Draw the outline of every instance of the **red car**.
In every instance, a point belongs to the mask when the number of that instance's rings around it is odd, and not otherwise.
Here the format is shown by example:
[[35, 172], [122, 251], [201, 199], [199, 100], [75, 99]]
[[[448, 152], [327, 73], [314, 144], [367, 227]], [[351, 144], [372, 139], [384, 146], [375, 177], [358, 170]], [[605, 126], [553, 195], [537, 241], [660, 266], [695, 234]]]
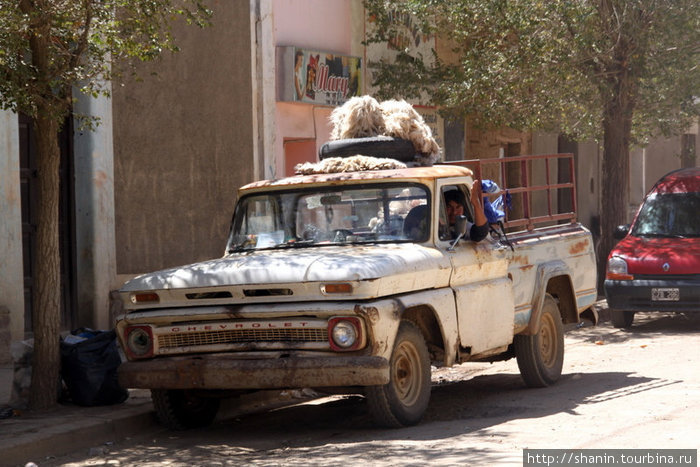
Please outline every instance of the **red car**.
[[632, 224], [618, 227], [614, 235], [621, 240], [611, 252], [608, 258], [604, 287], [613, 325], [618, 328], [631, 327], [635, 312], [656, 311], [689, 312], [700, 311], [700, 167], [675, 170], [661, 178], [646, 196]]

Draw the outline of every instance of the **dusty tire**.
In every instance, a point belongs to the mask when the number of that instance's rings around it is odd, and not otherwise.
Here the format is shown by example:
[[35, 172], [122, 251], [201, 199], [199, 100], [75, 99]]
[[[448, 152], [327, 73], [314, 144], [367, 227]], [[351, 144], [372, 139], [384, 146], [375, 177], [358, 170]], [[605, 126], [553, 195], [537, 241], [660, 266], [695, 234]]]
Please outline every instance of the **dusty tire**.
[[220, 400], [216, 398], [209, 398], [200, 396], [184, 390], [170, 390], [154, 389], [150, 391], [152, 400], [158, 418], [161, 424], [173, 430], [182, 430], [206, 426], [212, 423], [219, 409]]
[[611, 322], [615, 328], [628, 328], [632, 325], [635, 313], [634, 311], [626, 311], [610, 310], [611, 316]]
[[390, 364], [390, 382], [382, 386], [371, 386], [366, 388], [366, 394], [369, 410], [377, 424], [388, 427], [401, 427], [417, 424], [421, 419], [429, 403], [431, 387], [431, 375], [429, 353], [424, 339], [418, 328], [413, 324], [404, 320], [400, 325], [392, 353]]
[[537, 332], [533, 335], [516, 335], [514, 339], [514, 348], [519, 369], [524, 382], [531, 387], [545, 387], [553, 384], [561, 377], [564, 353], [564, 335], [561, 317], [557, 303], [551, 295], [547, 294], [544, 299], [542, 311], [539, 316], [537, 327]]

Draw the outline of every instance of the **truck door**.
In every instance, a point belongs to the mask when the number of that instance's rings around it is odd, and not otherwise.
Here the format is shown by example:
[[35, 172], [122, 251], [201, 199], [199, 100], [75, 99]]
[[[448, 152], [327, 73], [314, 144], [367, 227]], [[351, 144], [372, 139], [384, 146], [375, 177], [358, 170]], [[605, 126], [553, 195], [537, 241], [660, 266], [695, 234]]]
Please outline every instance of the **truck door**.
[[458, 320], [458, 329], [461, 347], [468, 348], [470, 353], [474, 355], [508, 345], [513, 341], [514, 319], [514, 302], [513, 285], [507, 270], [512, 254], [511, 250], [489, 236], [479, 242], [470, 241], [469, 233], [452, 248], [453, 234], [450, 230], [445, 198], [463, 200], [466, 206], [465, 214], [470, 222], [473, 220], [473, 208], [468, 201], [472, 181], [468, 179], [444, 181], [438, 185], [437, 205], [435, 211], [439, 215], [437, 245], [450, 259], [452, 267], [450, 285], [455, 292]]

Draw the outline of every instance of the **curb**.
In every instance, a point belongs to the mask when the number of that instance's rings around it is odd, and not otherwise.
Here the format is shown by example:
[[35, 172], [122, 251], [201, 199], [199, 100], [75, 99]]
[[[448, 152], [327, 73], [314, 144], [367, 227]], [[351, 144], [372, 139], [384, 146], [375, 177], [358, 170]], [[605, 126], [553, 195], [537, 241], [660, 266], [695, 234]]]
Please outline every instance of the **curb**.
[[[119, 442], [131, 437], [142, 436], [150, 432], [159, 432], [167, 430], [157, 420], [148, 391], [137, 390], [139, 395], [129, 399], [125, 405], [93, 407], [64, 406], [52, 411], [27, 415], [5, 420], [10, 424], [2, 426], [2, 433], [10, 435], [5, 439], [0, 438], [0, 466], [25, 466], [29, 461], [41, 466], [43, 461], [89, 449], [91, 455], [104, 454], [109, 448], [103, 445], [113, 442]], [[237, 417], [266, 411], [282, 407], [290, 406], [320, 397], [320, 395], [308, 389], [301, 390], [278, 390], [260, 391], [224, 401], [215, 422], [233, 419]]]
[[17, 418], [15, 429], [11, 426], [3, 432], [9, 431], [9, 439], [0, 440], [0, 451], [2, 455], [0, 465], [5, 466], [24, 465], [29, 462], [33, 462], [40, 466], [43, 461], [119, 440], [151, 430], [162, 429], [155, 419], [151, 402], [143, 401], [128, 407], [94, 410], [90, 408], [62, 408], [51, 412], [25, 415]]

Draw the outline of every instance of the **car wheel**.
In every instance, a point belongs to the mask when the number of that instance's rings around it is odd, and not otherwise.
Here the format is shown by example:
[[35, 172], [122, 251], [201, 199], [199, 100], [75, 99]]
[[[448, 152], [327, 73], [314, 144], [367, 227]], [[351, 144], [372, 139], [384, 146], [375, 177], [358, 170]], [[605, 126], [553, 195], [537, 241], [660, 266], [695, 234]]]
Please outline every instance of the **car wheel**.
[[182, 430], [206, 426], [212, 423], [219, 409], [220, 401], [218, 398], [208, 397], [204, 397], [199, 394], [184, 390], [172, 390], [152, 389], [151, 396], [156, 413], [160, 423], [168, 428], [176, 430]]
[[611, 310], [611, 319], [612, 323], [615, 328], [628, 328], [632, 325], [635, 313], [634, 311], [618, 310]]
[[413, 323], [406, 321], [401, 321], [391, 357], [390, 366], [390, 381], [386, 385], [366, 387], [366, 394], [370, 413], [379, 425], [390, 427], [400, 427], [413, 425], [419, 422], [428, 406], [431, 389], [431, 375], [429, 354], [425, 341], [420, 331]]
[[521, 376], [526, 384], [530, 387], [545, 387], [553, 384], [560, 378], [563, 365], [564, 349], [564, 337], [562, 320], [557, 303], [551, 295], [547, 294], [544, 299], [541, 312], [536, 323], [537, 332], [532, 335], [515, 335], [514, 340], [514, 349]]

